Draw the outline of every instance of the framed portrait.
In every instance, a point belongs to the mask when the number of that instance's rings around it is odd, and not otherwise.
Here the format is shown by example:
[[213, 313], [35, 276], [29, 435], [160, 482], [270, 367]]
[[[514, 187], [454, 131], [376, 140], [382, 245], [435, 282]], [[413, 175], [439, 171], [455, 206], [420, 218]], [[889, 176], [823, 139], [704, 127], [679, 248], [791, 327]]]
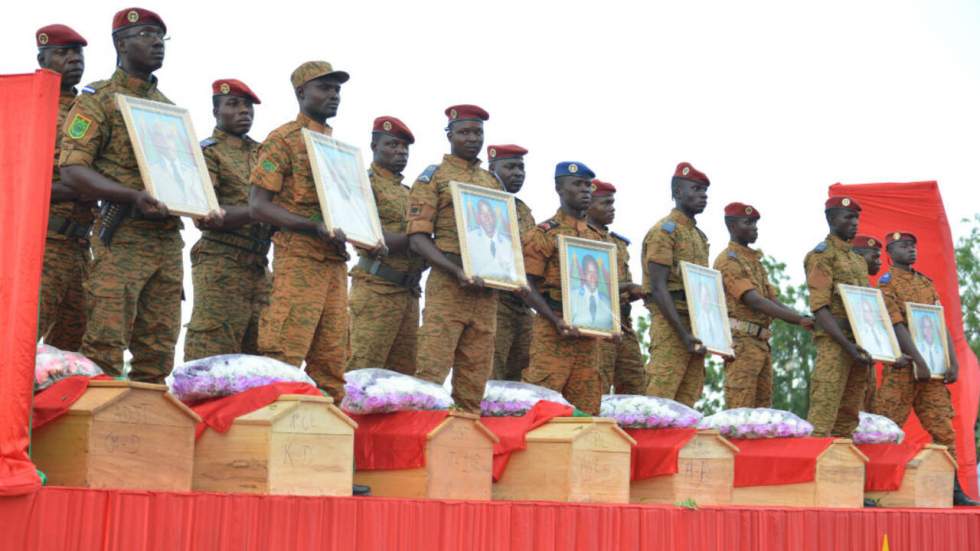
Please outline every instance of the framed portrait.
[[200, 218], [219, 208], [218, 203], [199, 143], [196, 137], [188, 110], [173, 105], [117, 94], [116, 99], [126, 125], [145, 187], [149, 194], [166, 205], [171, 213], [196, 218]]
[[483, 279], [487, 286], [505, 290], [514, 290], [527, 284], [514, 200], [510, 193], [458, 182], [451, 180], [450, 184], [464, 273], [469, 277], [477, 276]]
[[897, 360], [901, 353], [882, 295], [879, 289], [843, 284], [838, 284], [838, 289], [843, 300], [849, 322], [857, 344], [869, 353], [874, 360], [891, 363]]
[[358, 148], [317, 132], [303, 129], [302, 134], [307, 148], [323, 221], [328, 230], [341, 229], [351, 243], [364, 248], [371, 249], [384, 242], [379, 216], [370, 183]]
[[911, 303], [906, 303], [906, 310], [909, 329], [914, 344], [916, 348], [927, 362], [931, 378], [936, 379], [943, 379], [950, 365], [950, 361], [944, 314], [944, 308], [940, 305], [930, 305]]
[[721, 273], [717, 270], [682, 261], [680, 265], [693, 336], [700, 340], [709, 352], [725, 356], [734, 355], [731, 332]]
[[596, 336], [610, 336], [621, 332], [620, 320], [619, 287], [617, 268], [617, 250], [615, 244], [563, 235], [559, 235], [559, 254], [561, 278], [563, 318], [566, 323], [578, 329], [582, 334]]

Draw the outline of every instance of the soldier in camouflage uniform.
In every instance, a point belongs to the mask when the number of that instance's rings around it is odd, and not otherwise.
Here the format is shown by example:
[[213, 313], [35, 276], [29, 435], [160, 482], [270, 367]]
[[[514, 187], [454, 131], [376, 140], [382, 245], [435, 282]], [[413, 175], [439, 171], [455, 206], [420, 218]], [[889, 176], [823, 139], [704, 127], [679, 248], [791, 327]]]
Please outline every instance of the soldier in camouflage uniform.
[[258, 321], [261, 310], [268, 304], [271, 278], [267, 267], [271, 233], [268, 226], [251, 220], [248, 207], [249, 179], [260, 145], [248, 136], [254, 116], [254, 105], [261, 102], [248, 86], [235, 79], [220, 79], [212, 84], [213, 111], [217, 124], [211, 136], [200, 143], [218, 201], [225, 212], [223, 221], [210, 225], [198, 224], [204, 233], [191, 250], [192, 275], [194, 290], [194, 304], [184, 343], [184, 361], [222, 354], [240, 353], [257, 354]]
[[480, 167], [478, 156], [483, 144], [483, 122], [490, 118], [486, 111], [476, 105], [457, 105], [445, 109], [449, 120], [447, 131], [452, 153], [445, 155], [441, 164], [429, 166], [416, 180], [410, 192], [407, 232], [412, 250], [423, 257], [432, 268], [425, 289], [426, 303], [418, 342], [416, 376], [441, 385], [452, 367], [452, 393], [456, 406], [465, 411], [479, 414], [486, 381], [491, 374], [496, 326], [497, 292], [484, 286], [480, 277], [468, 278], [463, 271], [453, 202], [449, 182], [455, 181], [502, 191], [501, 183], [491, 174]]
[[[946, 330], [950, 364], [943, 380], [930, 378], [927, 362], [911, 337], [906, 308], [907, 303], [941, 305], [940, 298], [931, 280], [911, 267], [917, 259], [917, 240], [914, 234], [906, 232], [893, 232], [886, 235], [887, 249], [894, 267], [878, 280], [901, 350], [913, 359], [913, 367], [884, 366], [882, 385], [875, 399], [874, 411], [891, 419], [902, 427], [913, 408], [922, 425], [932, 437], [935, 443], [946, 446], [950, 454], [956, 459], [955, 431], [953, 425], [954, 412], [949, 392], [945, 385], [954, 383], [957, 379], [959, 367], [952, 339]], [[968, 498], [955, 477], [954, 504], [975, 506], [980, 504]]]
[[[341, 85], [350, 78], [346, 72], [336, 71], [326, 61], [310, 61], [299, 66], [290, 77], [301, 111], [296, 119], [273, 130], [261, 146], [251, 177], [250, 207], [253, 218], [279, 228], [273, 239], [276, 246], [273, 267], [273, 287], [269, 305], [260, 316], [258, 344], [260, 353], [296, 366], [306, 361], [306, 371], [338, 404], [344, 396], [344, 373], [347, 356], [349, 329], [347, 302], [346, 237], [341, 229], [328, 230], [323, 223], [310, 160], [302, 134], [303, 129], [330, 135], [331, 127], [326, 124], [326, 119], [335, 116], [339, 105]], [[373, 253], [383, 254], [385, 245], [379, 244]]]
[[[63, 131], [60, 167], [63, 181], [84, 196], [100, 199], [103, 203], [102, 213], [93, 230], [100, 238], [92, 243], [94, 260], [85, 286], [88, 321], [80, 352], [91, 359], [110, 375], [121, 375], [124, 351], [128, 347], [133, 356], [129, 377], [136, 381], [161, 383], [172, 367], [175, 346], [179, 332], [183, 269], [180, 219], [169, 215], [166, 205], [151, 196], [146, 190], [122, 115], [116, 104], [117, 93], [170, 104], [157, 87], [157, 79], [151, 74], [163, 64], [166, 25], [156, 13], [140, 8], [118, 11], [113, 20], [113, 38], [118, 60], [118, 68], [109, 80], [97, 82], [84, 87], [68, 115]], [[221, 210], [208, 215], [209, 222], [221, 219]]]
[[523, 243], [525, 270], [531, 285], [526, 298], [538, 313], [533, 322], [529, 366], [523, 371], [522, 381], [559, 391], [575, 407], [591, 415], [598, 415], [602, 391], [602, 380], [598, 368], [598, 338], [582, 336], [578, 329], [567, 324], [562, 317], [562, 286], [558, 235], [565, 235], [600, 241], [604, 239], [599, 230], [587, 223], [587, 210], [591, 200], [593, 172], [584, 164], [575, 162], [563, 162], [556, 165], [555, 186], [562, 205], [556, 214], [530, 231]]
[[620, 295], [620, 315], [622, 334], [620, 342], [605, 340], [599, 342], [599, 366], [600, 374], [603, 378], [603, 391], [608, 392], [611, 386], [616, 394], [645, 394], [647, 384], [644, 364], [638, 338], [632, 326], [631, 305], [633, 301], [642, 299], [644, 295], [643, 288], [633, 282], [629, 268], [629, 240], [615, 232], [610, 231], [608, 227], [615, 219], [615, 198], [616, 188], [612, 184], [593, 179], [592, 198], [588, 212], [588, 223], [598, 229], [605, 240], [615, 244], [617, 249], [618, 276]]
[[402, 172], [407, 164], [410, 145], [414, 143], [414, 136], [406, 125], [396, 117], [382, 116], [374, 120], [371, 145], [373, 159], [369, 176], [388, 252], [384, 259], [372, 257], [367, 250], [359, 249], [359, 264], [351, 271], [352, 281], [350, 297], [352, 355], [348, 362], [347, 370], [374, 367], [381, 367], [410, 375], [415, 373], [416, 345], [419, 317], [420, 278], [425, 267], [422, 258], [411, 252], [406, 234], [409, 188], [402, 183]]
[[643, 288], [650, 291], [646, 304], [651, 314], [650, 339], [650, 359], [646, 367], [648, 378], [647, 394], [675, 400], [691, 407], [700, 398], [703, 388], [705, 347], [692, 333], [680, 265], [681, 260], [702, 266], [708, 265], [708, 239], [697, 226], [694, 217], [706, 208], [709, 178], [688, 163], [684, 162], [677, 165], [670, 188], [676, 206], [669, 214], [651, 227], [644, 239], [642, 249]]
[[86, 328], [83, 284], [87, 274], [90, 260], [89, 237], [93, 217], [92, 204], [79, 200], [78, 194], [61, 182], [58, 160], [60, 155], [61, 131], [70, 108], [77, 94], [76, 85], [80, 82], [84, 69], [83, 48], [88, 42], [70, 27], [55, 24], [43, 27], [35, 33], [38, 50], [37, 60], [40, 66], [61, 74], [61, 87], [55, 144], [50, 211], [45, 246], [41, 286], [38, 333], [38, 338], [43, 337], [46, 343], [63, 350], [78, 351]]
[[[521, 374], [528, 364], [533, 315], [527, 304], [514, 292], [500, 292], [498, 299], [493, 378], [499, 380], [520, 380]], [[527, 153], [527, 149], [511, 144], [505, 145], [492, 145], [487, 148], [490, 172], [494, 174], [509, 193], [515, 194], [515, 205], [520, 236], [522, 241], [535, 225], [531, 209], [520, 199], [516, 195], [522, 187], [525, 179], [524, 157]]]
[[[868, 276], [874, 276], [879, 272], [881, 267], [881, 241], [874, 237], [863, 235], [856, 235], [851, 241], [852, 250], [864, 258], [868, 268]], [[862, 406], [862, 411], [872, 411], [876, 390], [876, 378], [875, 369], [873, 365], [869, 372], [869, 381], [867, 385], [864, 400]], [[909, 357], [907, 361], [912, 361]]]
[[855, 236], [861, 208], [857, 202], [847, 197], [832, 197], [825, 204], [825, 212], [830, 231], [828, 237], [806, 255], [804, 262], [811, 310], [815, 318], [816, 359], [810, 382], [810, 406], [807, 419], [814, 427], [814, 436], [826, 437], [830, 435], [849, 438], [858, 424], [858, 415], [865, 393], [871, 359], [868, 353], [855, 343], [837, 285], [844, 284], [868, 287], [867, 264], [863, 258], [852, 250], [849, 241]]
[[721, 272], [730, 322], [735, 357], [726, 361], [724, 376], [725, 408], [745, 408], [772, 407], [772, 362], [769, 342], [771, 321], [775, 318], [813, 330], [813, 319], [798, 313], [778, 301], [778, 292], [770, 282], [761, 260], [762, 252], [749, 247], [758, 237], [757, 223], [760, 217], [760, 212], [749, 204], [731, 203], [725, 207], [725, 220], [730, 236], [729, 244], [714, 261], [713, 268]]

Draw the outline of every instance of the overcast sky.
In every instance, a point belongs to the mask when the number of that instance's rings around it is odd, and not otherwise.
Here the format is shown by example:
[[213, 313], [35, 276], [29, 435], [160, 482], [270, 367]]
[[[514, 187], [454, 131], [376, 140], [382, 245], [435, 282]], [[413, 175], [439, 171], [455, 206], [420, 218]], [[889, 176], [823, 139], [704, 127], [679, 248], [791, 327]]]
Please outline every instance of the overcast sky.
[[[298, 2], [283, 0], [272, 2], [148, 2], [140, 5], [162, 14], [172, 38], [159, 77], [161, 90], [176, 104], [190, 109], [199, 139], [212, 130], [210, 83], [217, 78], [240, 78], [261, 97], [252, 136], [258, 140], [298, 112], [288, 76], [303, 61], [322, 58], [351, 73], [334, 126], [334, 136], [368, 150], [371, 120], [385, 113], [406, 121], [417, 138], [406, 173], [408, 182], [447, 151], [443, 110], [453, 103], [477, 103], [488, 110], [487, 143], [517, 143], [529, 149], [527, 181], [521, 195], [541, 222], [558, 208], [552, 177], [556, 161], [580, 160], [619, 188], [615, 230], [632, 239], [633, 275], [638, 280], [640, 243], [648, 228], [670, 209], [669, 179], [678, 161], [690, 161], [712, 179], [708, 208], [698, 221], [710, 239], [712, 260], [728, 242], [721, 211], [730, 200], [751, 203], [761, 211], [759, 248], [787, 263], [794, 280], [802, 280], [802, 256], [827, 234], [821, 207], [829, 184], [939, 180], [955, 239], [968, 230], [959, 220], [977, 211], [979, 172], [977, 131], [980, 127], [980, 5], [970, 1], [822, 1], [578, 2]], [[34, 30], [55, 22], [71, 25], [88, 39], [84, 83], [107, 78], [114, 68], [110, 21], [121, 2], [76, 1], [13, 2], [2, 22], [0, 73], [28, 72], [36, 68]], [[191, 229], [184, 233], [188, 251], [198, 234]], [[184, 287], [191, 289], [189, 264]]]

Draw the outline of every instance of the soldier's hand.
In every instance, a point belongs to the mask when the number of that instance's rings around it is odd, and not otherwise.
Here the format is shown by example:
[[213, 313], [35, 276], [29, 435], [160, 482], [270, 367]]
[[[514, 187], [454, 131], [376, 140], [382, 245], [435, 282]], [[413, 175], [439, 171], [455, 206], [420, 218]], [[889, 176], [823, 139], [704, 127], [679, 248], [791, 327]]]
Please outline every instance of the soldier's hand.
[[572, 326], [566, 323], [563, 319], [559, 318], [555, 324], [557, 332], [558, 332], [560, 337], [565, 338], [580, 338], [582, 335], [578, 328]]
[[847, 350], [847, 351], [854, 361], [858, 363], [868, 365], [874, 362], [873, 361], [869, 353], [859, 346], [851, 342]]
[[214, 229], [220, 229], [223, 224], [223, 220], [226, 213], [223, 209], [220, 208], [208, 213], [204, 218], [196, 219], [195, 224], [198, 228], [207, 230]]
[[707, 349], [703, 344], [701, 340], [686, 332], [683, 336], [682, 340], [689, 354], [704, 355], [707, 353]]
[[897, 369], [903, 369], [909, 367], [913, 365], [913, 361], [912, 357], [906, 354], [901, 354], [896, 360], [893, 364], [893, 367]]
[[383, 241], [379, 241], [376, 246], [369, 251], [369, 256], [376, 258], [380, 258], [388, 255], [389, 249]]
[[614, 333], [604, 338], [606, 340], [617, 345], [621, 343], [622, 341], [622, 333]]
[[627, 289], [628, 299], [631, 302], [643, 299], [645, 295], [643, 288], [639, 285], [635, 284], [631, 284]]
[[815, 321], [813, 317], [809, 316], [803, 316], [800, 321], [799, 324], [800, 327], [808, 331], [813, 332], [815, 327]]
[[944, 377], [944, 384], [950, 384], [955, 383], [958, 379], [958, 375], [959, 367], [957, 361], [953, 360], [950, 364], [950, 366], [946, 373]]
[[456, 276], [460, 287], [465, 288], [476, 287], [477, 283], [476, 282], [477, 278], [471, 277], [466, 276], [465, 272], [461, 267], [457, 267], [456, 272]]
[[523, 285], [514, 290], [513, 293], [520, 298], [526, 300], [530, 296], [531, 290], [528, 285]]
[[134, 203], [135, 207], [147, 218], [163, 218], [169, 215], [169, 211], [166, 205], [153, 197], [148, 192], [140, 191]]
[[921, 365], [916, 362], [913, 365], [913, 379], [916, 381], [927, 381], [932, 377], [926, 365]]

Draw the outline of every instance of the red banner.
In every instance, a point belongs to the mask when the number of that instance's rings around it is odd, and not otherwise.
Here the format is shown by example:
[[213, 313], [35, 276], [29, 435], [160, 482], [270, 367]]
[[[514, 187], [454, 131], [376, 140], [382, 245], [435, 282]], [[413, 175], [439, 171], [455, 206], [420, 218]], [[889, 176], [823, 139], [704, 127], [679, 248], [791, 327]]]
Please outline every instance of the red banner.
[[37, 489], [41, 483], [28, 454], [30, 418], [36, 343], [39, 289], [49, 207], [60, 79], [60, 74], [40, 69], [34, 74], [0, 76], [0, 221], [0, 241], [3, 245], [3, 268], [0, 272], [0, 496], [26, 493]]

